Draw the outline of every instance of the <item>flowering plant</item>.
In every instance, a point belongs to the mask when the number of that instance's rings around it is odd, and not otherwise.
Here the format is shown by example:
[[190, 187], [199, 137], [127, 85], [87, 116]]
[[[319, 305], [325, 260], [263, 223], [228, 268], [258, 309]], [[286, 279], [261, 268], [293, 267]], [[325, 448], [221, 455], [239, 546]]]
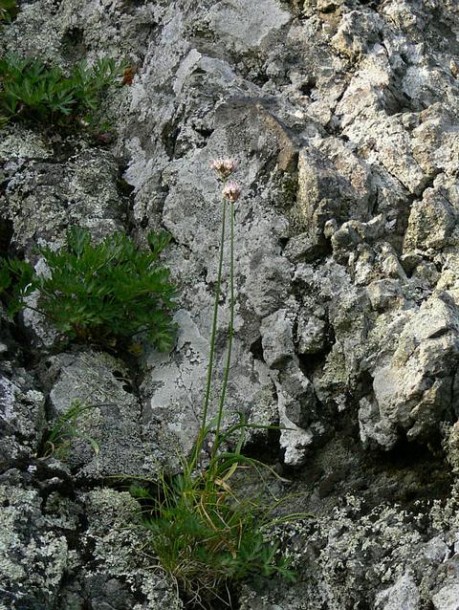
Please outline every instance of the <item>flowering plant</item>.
[[[152, 514], [145, 522], [152, 535], [152, 547], [164, 570], [173, 577], [187, 600], [194, 607], [213, 608], [216, 601], [233, 608], [231, 596], [235, 586], [244, 580], [279, 575], [290, 580], [294, 579], [289, 560], [280, 553], [277, 543], [267, 541], [267, 531], [278, 521], [272, 517], [269, 509], [261, 505], [259, 498], [245, 493], [243, 497], [232, 489], [231, 480], [241, 465], [255, 471], [258, 479], [262, 470], [274, 475], [269, 467], [241, 453], [247, 427], [262, 428], [266, 426], [250, 426], [241, 420], [222, 433], [221, 429], [231, 362], [234, 319], [234, 206], [242, 192], [237, 182], [227, 180], [236, 169], [236, 163], [230, 159], [219, 159], [210, 164], [223, 184], [221, 191], [223, 201], [220, 246], [214, 302], [209, 359], [199, 433], [191, 457], [184, 461], [183, 472], [171, 478], [160, 477], [157, 496], [149, 497], [153, 502]], [[229, 299], [230, 315], [226, 358], [215, 418], [209, 418], [212, 394], [218, 312], [221, 293], [222, 270], [226, 242], [229, 249]], [[206, 466], [201, 463], [202, 448], [209, 435], [214, 435]], [[233, 451], [225, 451], [225, 446], [235, 434], [239, 438]], [[145, 499], [145, 490], [135, 488], [134, 493]], [[226, 224], [229, 215], [229, 232]]]

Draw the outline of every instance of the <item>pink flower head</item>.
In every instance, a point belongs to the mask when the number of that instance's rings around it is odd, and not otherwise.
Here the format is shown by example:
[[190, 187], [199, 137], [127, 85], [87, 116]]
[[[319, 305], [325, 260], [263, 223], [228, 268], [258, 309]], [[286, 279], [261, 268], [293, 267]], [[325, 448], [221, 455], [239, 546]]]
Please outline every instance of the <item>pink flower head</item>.
[[237, 164], [236, 160], [227, 158], [225, 159], [219, 158], [221, 159], [216, 159], [211, 162], [211, 168], [215, 170], [221, 179], [225, 179], [233, 173], [237, 169]]
[[233, 181], [229, 181], [223, 189], [222, 194], [225, 199], [234, 203], [239, 199], [241, 193], [241, 189], [238, 183]]

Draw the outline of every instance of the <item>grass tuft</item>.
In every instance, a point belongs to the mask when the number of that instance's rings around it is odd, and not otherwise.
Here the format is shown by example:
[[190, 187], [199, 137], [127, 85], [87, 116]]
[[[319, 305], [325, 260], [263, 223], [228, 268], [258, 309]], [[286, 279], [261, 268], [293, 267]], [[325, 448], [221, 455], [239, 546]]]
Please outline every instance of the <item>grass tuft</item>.
[[288, 559], [282, 555], [276, 542], [267, 540], [267, 533], [276, 520], [271, 513], [270, 507], [263, 504], [258, 497], [240, 494], [233, 490], [230, 479], [238, 470], [252, 468], [257, 470], [268, 467], [240, 454], [230, 452], [214, 458], [209, 466], [202, 472], [191, 472], [186, 465], [181, 473], [171, 478], [161, 477], [155, 495], [148, 494], [143, 487], [135, 486], [131, 490], [134, 496], [144, 501], [148, 499], [144, 525], [149, 532], [151, 549], [165, 572], [173, 578], [187, 603], [193, 608], [210, 608], [217, 600], [229, 607], [233, 605], [232, 597], [242, 582], [256, 582], [276, 575], [293, 582], [296, 578]]
[[84, 413], [93, 407], [84, 403], [79, 400], [74, 400], [68, 410], [56, 418], [52, 425], [46, 432], [39, 455], [41, 457], [48, 458], [52, 456], [62, 460], [66, 458], [71, 448], [73, 441], [79, 439], [87, 441], [90, 445], [96, 456], [99, 452], [99, 445], [94, 439], [86, 435], [82, 434], [78, 427], [78, 422]]

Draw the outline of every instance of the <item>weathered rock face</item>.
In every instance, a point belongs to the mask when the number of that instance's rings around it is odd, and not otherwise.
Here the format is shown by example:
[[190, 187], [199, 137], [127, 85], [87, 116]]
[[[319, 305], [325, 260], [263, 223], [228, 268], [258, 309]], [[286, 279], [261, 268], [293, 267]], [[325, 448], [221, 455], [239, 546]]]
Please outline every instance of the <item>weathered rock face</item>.
[[[458, 220], [459, 9], [455, 0], [291, 0], [158, 1], [143, 3], [109, 0], [86, 2], [38, 0], [21, 4], [18, 18], [0, 32], [2, 50], [41, 56], [63, 65], [107, 55], [131, 63], [136, 72], [131, 86], [113, 90], [104, 104], [117, 130], [116, 141], [104, 149], [83, 135], [65, 136], [15, 124], [1, 129], [0, 254], [22, 254], [39, 266], [34, 247], [44, 242], [59, 245], [69, 224], [85, 225], [99, 240], [117, 229], [131, 232], [141, 244], [148, 230], [164, 226], [174, 237], [165, 257], [180, 288], [177, 344], [169, 355], [147, 350], [135, 364], [84, 346], [59, 353], [59, 339], [42, 319], [29, 310], [13, 325], [0, 316], [0, 459], [6, 503], [0, 514], [10, 533], [0, 538], [1, 608], [47, 610], [89, 607], [128, 609], [181, 607], [173, 589], [141, 558], [135, 526], [124, 532], [122, 522], [136, 523], [136, 504], [127, 494], [110, 488], [112, 476], [151, 477], [161, 468], [176, 470], [196, 439], [206, 378], [222, 214], [221, 187], [208, 165], [217, 157], [237, 158], [242, 195], [235, 210], [235, 333], [224, 425], [235, 423], [239, 413], [258, 426], [282, 425], [278, 441], [260, 428], [249, 433], [250, 450], [274, 453], [300, 495], [299, 509], [313, 512], [316, 518], [281, 532], [301, 576], [296, 586], [275, 584], [263, 593], [247, 588], [240, 599], [243, 610], [303, 609], [450, 610], [457, 607], [459, 518], [456, 490], [448, 488], [459, 472], [458, 392], [459, 336], [459, 239]], [[78, 399], [92, 404], [82, 415], [65, 457], [44, 457], [45, 430]], [[216, 385], [224, 368], [230, 304], [229, 266], [225, 258], [217, 331]], [[27, 582], [25, 565], [50, 573]]]
[[47, 523], [40, 510], [41, 500], [36, 490], [28, 489], [13, 484], [0, 486], [2, 533], [1, 557], [0, 564], [2, 568], [2, 598], [3, 608], [9, 602], [11, 607], [47, 607], [54, 606], [67, 561], [68, 547], [65, 535], [57, 535], [52, 531], [47, 531]]
[[45, 398], [41, 392], [34, 389], [34, 380], [22, 370], [16, 370], [12, 375], [12, 371], [5, 371], [0, 374], [0, 404], [2, 439], [0, 447], [0, 461], [3, 469], [13, 465], [18, 461], [30, 459], [33, 454], [37, 451], [40, 441], [45, 420], [44, 406]]
[[[40, 471], [41, 490], [34, 489], [13, 470], [3, 477], [0, 485], [2, 538], [0, 549], [0, 564], [2, 571], [1, 608], [57, 608], [80, 609], [83, 603], [100, 608], [128, 608], [143, 610], [156, 607], [177, 610], [183, 607], [168, 583], [148, 565], [144, 552], [144, 538], [136, 523], [139, 517], [138, 503], [128, 494], [106, 489], [95, 490], [72, 497], [66, 496], [62, 470]], [[89, 554], [92, 558], [92, 567], [87, 566], [85, 558]], [[76, 547], [70, 543], [71, 539], [79, 541]]]

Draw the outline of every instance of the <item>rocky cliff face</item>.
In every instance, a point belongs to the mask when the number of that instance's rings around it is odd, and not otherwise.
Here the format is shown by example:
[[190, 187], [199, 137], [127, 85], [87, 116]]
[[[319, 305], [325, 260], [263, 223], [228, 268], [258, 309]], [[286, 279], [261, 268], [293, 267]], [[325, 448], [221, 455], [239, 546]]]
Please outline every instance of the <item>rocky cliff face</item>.
[[[15, 124], [0, 130], [0, 238], [2, 254], [23, 253], [35, 263], [34, 247], [41, 243], [60, 244], [68, 225], [81, 224], [99, 238], [124, 229], [142, 243], [149, 228], [166, 227], [173, 237], [166, 259], [180, 288], [177, 343], [171, 355], [147, 350], [134, 365], [90, 347], [75, 346], [61, 352], [54, 331], [29, 312], [13, 325], [2, 312], [0, 323], [0, 498], [0, 608], [20, 610], [146, 610], [184, 607], [174, 588], [143, 554], [136, 502], [111, 480], [118, 475], [150, 477], [161, 467], [177, 468], [177, 453], [189, 451], [196, 437], [207, 365], [221, 213], [217, 182], [208, 165], [215, 157], [236, 157], [243, 194], [236, 207], [236, 308], [234, 354], [227, 405], [227, 422], [240, 410], [255, 424], [283, 424], [280, 434], [252, 433], [247, 450], [277, 460], [300, 509], [314, 516], [282, 530], [283, 545], [293, 557], [300, 578], [296, 584], [273, 582], [261, 592], [246, 586], [235, 606], [245, 610], [457, 610], [459, 606], [459, 500], [456, 479], [459, 472], [459, 228], [459, 8], [454, 0], [223, 0], [219, 1], [38, 0], [20, 3], [19, 16], [1, 31], [1, 48], [68, 64], [85, 56], [91, 61], [104, 54], [129, 62], [137, 70], [131, 85], [115, 91], [105, 104], [118, 133], [109, 146], [94, 146], [83, 134], [66, 137]], [[69, 408], [72, 398], [91, 399], [95, 406], [80, 425], [100, 446], [97, 456], [80, 436], [64, 460], [38, 457], [46, 421]], [[229, 309], [228, 272], [225, 267], [217, 346], [222, 369]]]

